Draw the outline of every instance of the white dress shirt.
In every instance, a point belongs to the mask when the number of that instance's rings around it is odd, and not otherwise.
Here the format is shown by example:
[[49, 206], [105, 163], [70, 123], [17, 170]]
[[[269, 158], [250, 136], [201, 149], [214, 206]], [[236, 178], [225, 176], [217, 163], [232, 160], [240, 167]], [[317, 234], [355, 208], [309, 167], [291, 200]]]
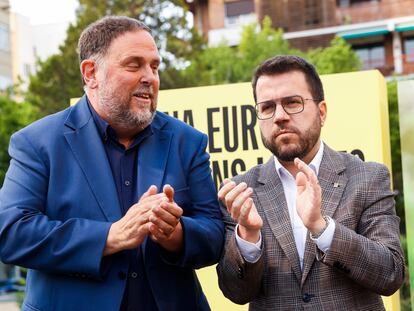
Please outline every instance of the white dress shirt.
[[[303, 269], [304, 254], [306, 239], [308, 232], [297, 212], [296, 207], [296, 184], [295, 179], [279, 162], [275, 156], [274, 158], [276, 170], [282, 183], [288, 208], [297, 251], [300, 261], [301, 269]], [[236, 240], [241, 253], [245, 260], [252, 263], [256, 262], [260, 258], [261, 252], [261, 234], [258, 243], [251, 243], [242, 239], [238, 234], [238, 224], [235, 231], [236, 233]], [[331, 218], [328, 225], [328, 226], [322, 234], [316, 239], [311, 238], [316, 244], [319, 249], [324, 253], [328, 251], [331, 245], [335, 229], [335, 223]], [[314, 171], [317, 176], [322, 159], [324, 146], [322, 141], [319, 150], [309, 165]]]

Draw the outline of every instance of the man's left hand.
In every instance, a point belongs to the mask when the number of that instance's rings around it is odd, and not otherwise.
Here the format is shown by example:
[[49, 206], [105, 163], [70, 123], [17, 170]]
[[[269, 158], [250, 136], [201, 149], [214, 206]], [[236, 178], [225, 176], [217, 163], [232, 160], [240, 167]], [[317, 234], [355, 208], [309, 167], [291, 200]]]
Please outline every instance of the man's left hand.
[[167, 250], [173, 252], [177, 252], [181, 250], [183, 245], [183, 233], [182, 226], [180, 222], [180, 219], [183, 213], [183, 209], [174, 202], [174, 189], [169, 185], [164, 185], [163, 191], [166, 195], [168, 199], [168, 202], [163, 202], [158, 205], [153, 207], [151, 216], [148, 218], [151, 223], [149, 229], [152, 239], [158, 243]]

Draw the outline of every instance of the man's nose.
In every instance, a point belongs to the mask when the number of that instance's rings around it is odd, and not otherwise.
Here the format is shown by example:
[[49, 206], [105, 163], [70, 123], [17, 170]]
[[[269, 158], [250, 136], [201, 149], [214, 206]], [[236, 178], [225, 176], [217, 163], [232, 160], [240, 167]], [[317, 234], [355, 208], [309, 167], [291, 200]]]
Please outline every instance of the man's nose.
[[279, 103], [277, 104], [276, 105], [275, 110], [273, 118], [273, 122], [277, 123], [278, 122], [285, 121], [289, 119], [289, 114], [286, 113], [286, 112], [280, 103]]
[[140, 82], [146, 84], [151, 84], [154, 80], [158, 79], [158, 74], [156, 70], [155, 70], [150, 66], [146, 66], [142, 69], [141, 73]]

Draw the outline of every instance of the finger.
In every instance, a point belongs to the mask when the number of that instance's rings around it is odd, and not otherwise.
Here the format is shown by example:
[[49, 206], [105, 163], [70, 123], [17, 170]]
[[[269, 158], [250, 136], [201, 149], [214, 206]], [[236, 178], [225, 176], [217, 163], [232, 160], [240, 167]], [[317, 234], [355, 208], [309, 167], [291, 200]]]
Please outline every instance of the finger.
[[144, 223], [146, 224], [141, 225], [138, 229], [138, 233], [141, 235], [145, 235], [149, 234], [150, 223], [148, 222]]
[[169, 201], [164, 193], [157, 193], [159, 194], [154, 194], [150, 196], [144, 197], [144, 194], [138, 202], [132, 206], [135, 209], [141, 210], [145, 210], [154, 208], [155, 206], [159, 206], [161, 202], [165, 201]]
[[298, 158], [295, 158], [294, 161], [295, 166], [301, 171], [306, 174], [307, 178], [308, 176], [308, 175], [312, 173], [313, 171], [307, 164]]
[[246, 189], [237, 196], [233, 204], [237, 203], [235, 202], [241, 202], [237, 204], [241, 206], [251, 197], [251, 196], [253, 192], [253, 189], [250, 187], [249, 187]]
[[243, 206], [250, 197], [253, 192], [252, 188], [247, 188], [247, 189], [240, 193], [234, 200], [232, 206], [231, 212], [231, 216], [236, 220], [239, 218], [240, 212]]
[[141, 197], [139, 201], [140, 201], [153, 195], [157, 194], [157, 187], [155, 185], [151, 185], [148, 189]]
[[233, 208], [233, 203], [236, 198], [244, 191], [246, 190], [247, 186], [248, 185], [244, 182], [243, 182], [234, 187], [230, 192], [229, 191], [225, 197], [225, 202], [226, 206], [229, 211]]
[[150, 213], [147, 213], [139, 215], [135, 213], [136, 214], [130, 214], [128, 213], [122, 218], [117, 222], [119, 224], [121, 231], [125, 233], [125, 237], [138, 238], [148, 233], [148, 229], [147, 226], [149, 222]]
[[225, 179], [224, 182], [223, 186], [220, 189], [218, 193], [218, 197], [222, 202], [229, 191], [230, 192], [237, 184], [229, 179]]
[[149, 209], [148, 209], [143, 212], [135, 213], [137, 214], [132, 215], [131, 220], [131, 222], [135, 223], [137, 225], [141, 225], [148, 222], [151, 214], [151, 210]]
[[156, 238], [152, 232], [154, 231], [154, 228], [150, 228], [152, 227], [156, 227], [150, 222], [146, 224], [146, 225], [148, 231], [148, 235], [153, 241], [158, 242], [157, 238]]
[[[162, 206], [158, 206], [152, 210], [153, 216], [165, 222], [170, 225], [175, 227], [179, 221], [180, 219], [181, 213], [178, 211], [174, 210], [175, 215], [170, 212], [171, 209], [168, 209]], [[168, 205], [173, 205], [170, 203], [164, 203]]]
[[174, 231], [175, 227], [167, 226], [169, 227], [165, 226], [162, 227], [157, 224], [153, 222], [150, 223], [149, 229], [150, 233], [158, 240], [159, 239], [167, 239], [171, 234]]
[[296, 179], [295, 177], [297, 187], [306, 187], [307, 182], [307, 178], [305, 174], [303, 172], [299, 171], [296, 175]]
[[166, 238], [165, 234], [162, 233], [154, 224], [150, 223], [148, 227], [149, 235], [152, 240], [156, 242], [160, 241], [158, 240], [161, 239]]
[[164, 210], [165, 211], [172, 215], [176, 218], [180, 218], [181, 217], [183, 213], [183, 209], [175, 203], [164, 202], [166, 201], [160, 203], [160, 209]]
[[143, 225], [144, 224], [149, 222], [149, 218], [152, 213], [151, 209], [145, 209], [147, 210], [141, 209], [137, 209], [137, 212], [129, 214], [128, 213], [124, 216], [126, 225], [132, 227], [139, 227]]
[[174, 202], [174, 191], [173, 187], [168, 184], [166, 184], [165, 186], [164, 184], [163, 191], [167, 197], [170, 203]]
[[150, 215], [150, 222], [151, 224], [156, 226], [156, 227], [159, 231], [167, 236], [168, 236], [174, 231], [175, 227], [176, 226], [172, 226], [164, 222], [160, 219], [152, 215], [151, 217]]
[[297, 168], [306, 175], [308, 181], [313, 185], [317, 185], [318, 183], [317, 177], [313, 169], [311, 169], [308, 165], [298, 158], [295, 158], [294, 162]]
[[248, 221], [249, 215], [251, 211], [253, 205], [253, 201], [252, 198], [248, 198], [243, 205], [240, 211], [239, 222], [240, 223], [245, 223]]

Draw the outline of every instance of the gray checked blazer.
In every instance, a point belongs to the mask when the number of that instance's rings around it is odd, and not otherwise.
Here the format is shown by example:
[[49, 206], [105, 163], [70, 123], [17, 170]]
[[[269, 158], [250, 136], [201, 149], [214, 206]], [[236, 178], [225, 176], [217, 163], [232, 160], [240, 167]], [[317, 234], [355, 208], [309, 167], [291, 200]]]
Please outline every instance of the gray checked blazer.
[[323, 157], [319, 170], [318, 179], [322, 189], [322, 213], [334, 219], [336, 226], [330, 250], [325, 255], [318, 250], [315, 244], [308, 236], [305, 248], [303, 271], [301, 270], [282, 184], [276, 171], [273, 158], [263, 165], [256, 166], [243, 175], [236, 176], [234, 180], [238, 183], [244, 181], [255, 190], [252, 197], [264, 224], [262, 230], [262, 255], [256, 263], [249, 263], [244, 260], [237, 246], [234, 234], [235, 223], [222, 205], [222, 211], [226, 226], [226, 243], [221, 260], [217, 268], [220, 288], [226, 297], [239, 304], [250, 303], [249, 310], [371, 310], [376, 311], [385, 309], [380, 295], [391, 295], [401, 286], [404, 276], [404, 259], [399, 237], [399, 219], [395, 212], [394, 194], [390, 189], [390, 179], [388, 170], [383, 164], [364, 162], [351, 155], [334, 151], [325, 145]]

